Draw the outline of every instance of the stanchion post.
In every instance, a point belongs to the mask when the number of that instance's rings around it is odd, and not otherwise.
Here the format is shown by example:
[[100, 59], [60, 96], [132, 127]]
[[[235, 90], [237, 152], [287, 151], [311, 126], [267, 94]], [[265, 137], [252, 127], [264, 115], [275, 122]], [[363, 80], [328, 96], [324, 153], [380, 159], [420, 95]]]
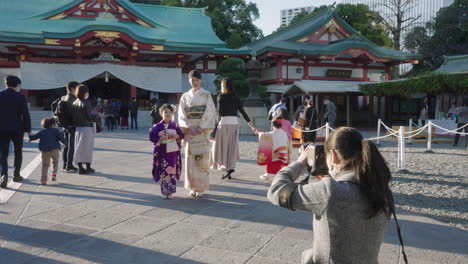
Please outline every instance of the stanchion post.
[[428, 135], [427, 140], [428, 140], [427, 145], [427, 151], [426, 149], [425, 153], [435, 153], [432, 150], [432, 123], [429, 119], [428, 124], [428, 128], [427, 126], [428, 131]]
[[412, 140], [411, 134], [412, 132], [412, 119], [409, 119], [409, 133], [408, 144], [412, 144], [411, 140]]
[[329, 124], [327, 121], [325, 125], [325, 131], [326, 129], [325, 134], [325, 139], [328, 139], [330, 133], [330, 129]]
[[400, 126], [399, 134], [400, 150], [400, 156], [399, 154], [400, 162], [400, 168], [398, 171], [398, 173], [409, 173], [409, 172], [405, 167], [405, 132], [404, 126]]
[[378, 145], [380, 145], [380, 137], [381, 123], [381, 119], [378, 119], [377, 132], [377, 136], [376, 145], [380, 146]]

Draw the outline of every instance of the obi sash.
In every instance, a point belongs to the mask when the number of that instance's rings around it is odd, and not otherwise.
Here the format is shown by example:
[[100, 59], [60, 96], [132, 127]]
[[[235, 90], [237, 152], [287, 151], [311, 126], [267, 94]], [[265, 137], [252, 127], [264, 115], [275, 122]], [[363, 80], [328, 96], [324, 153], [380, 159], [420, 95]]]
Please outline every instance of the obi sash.
[[189, 106], [185, 107], [185, 111], [188, 119], [202, 119], [203, 115], [204, 114], [206, 109], [206, 105], [202, 105], [198, 106]]

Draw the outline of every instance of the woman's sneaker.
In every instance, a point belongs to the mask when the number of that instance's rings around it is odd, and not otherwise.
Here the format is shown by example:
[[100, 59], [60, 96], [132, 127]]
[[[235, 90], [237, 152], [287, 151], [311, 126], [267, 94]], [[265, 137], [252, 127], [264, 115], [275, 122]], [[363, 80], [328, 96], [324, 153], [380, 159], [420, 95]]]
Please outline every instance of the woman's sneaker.
[[197, 194], [195, 191], [191, 190], [190, 192], [190, 196], [195, 197], [196, 197], [196, 193]]
[[261, 178], [259, 179], [266, 181], [270, 181], [271, 179], [268, 174], [264, 174], [258, 177]]
[[51, 174], [51, 179], [52, 181], [56, 181], [56, 179], [57, 175], [54, 173]]

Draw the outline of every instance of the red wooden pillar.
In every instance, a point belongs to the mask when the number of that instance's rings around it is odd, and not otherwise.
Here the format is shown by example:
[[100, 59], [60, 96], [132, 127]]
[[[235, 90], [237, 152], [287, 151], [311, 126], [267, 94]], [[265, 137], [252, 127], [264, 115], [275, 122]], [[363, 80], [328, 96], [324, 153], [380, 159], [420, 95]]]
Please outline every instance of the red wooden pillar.
[[364, 64], [363, 67], [363, 81], [367, 81], [369, 80], [368, 77], [368, 68], [367, 64]]
[[275, 78], [279, 81], [282, 81], [283, 77], [282, 78], [283, 73], [282, 75], [283, 58], [281, 57], [279, 57], [276, 59], [277, 63], [276, 65], [277, 69], [277, 78]]
[[303, 74], [302, 79], [304, 80], [308, 79], [308, 60], [304, 58], [303, 63]]
[[136, 86], [132, 85], [130, 85], [129, 90], [130, 88], [129, 99], [130, 101], [134, 96], [136, 99], [137, 95], [137, 90]]
[[391, 65], [387, 64], [385, 66], [385, 80], [390, 80], [391, 78], [390, 79], [391, 75], [391, 71], [390, 66]]

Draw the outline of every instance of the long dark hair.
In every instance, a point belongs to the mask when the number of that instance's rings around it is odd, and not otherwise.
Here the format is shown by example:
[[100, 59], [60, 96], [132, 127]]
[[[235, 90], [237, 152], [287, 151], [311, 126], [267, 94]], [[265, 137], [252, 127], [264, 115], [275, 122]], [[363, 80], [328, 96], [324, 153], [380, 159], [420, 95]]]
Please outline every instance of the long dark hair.
[[324, 145], [328, 156], [329, 151], [334, 150], [338, 152], [340, 156], [343, 170], [351, 170], [355, 173], [359, 186], [363, 193], [367, 198], [371, 205], [371, 209], [370, 218], [383, 211], [389, 216], [393, 209], [393, 196], [389, 184], [392, 178], [390, 170], [385, 160], [374, 143], [363, 138], [360, 132], [353, 128], [347, 127], [341, 127], [331, 134]]
[[289, 118], [289, 114], [288, 110], [284, 108], [280, 108], [279, 111], [278, 115], [275, 117], [278, 119], [283, 119], [288, 120]]
[[221, 84], [223, 84], [224, 83], [226, 87], [226, 94], [236, 95], [234, 87], [234, 84], [232, 79], [228, 77], [226, 77], [221, 80]]

